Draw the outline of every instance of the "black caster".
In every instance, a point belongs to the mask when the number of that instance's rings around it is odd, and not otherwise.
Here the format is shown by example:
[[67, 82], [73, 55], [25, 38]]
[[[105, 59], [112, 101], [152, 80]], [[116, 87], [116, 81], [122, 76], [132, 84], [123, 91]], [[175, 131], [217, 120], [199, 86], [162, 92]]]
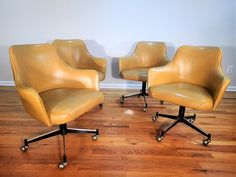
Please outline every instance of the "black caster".
[[187, 120], [191, 123], [195, 123], [194, 122], [196, 119], [196, 114], [194, 114], [192, 118], [191, 118]]
[[157, 121], [158, 117], [158, 112], [152, 117], [152, 121], [155, 122]]
[[209, 133], [207, 138], [203, 140], [203, 145], [206, 146], [211, 142], [211, 133], [210, 135]]
[[156, 140], [160, 142], [160, 140], [161, 142], [164, 137], [164, 132], [162, 131], [157, 137], [156, 135]]
[[20, 147], [21, 151], [26, 152], [29, 146], [26, 146], [24, 145]]
[[160, 100], [160, 104], [164, 104], [164, 101]]
[[163, 135], [158, 135], [157, 137], [156, 135], [156, 140], [160, 142], [160, 140], [161, 142], [164, 137]]
[[96, 141], [99, 137], [99, 135], [93, 135], [91, 136], [93, 141]]
[[99, 107], [102, 108], [103, 107], [103, 103], [99, 104]]
[[62, 162], [58, 164], [58, 168], [60, 169], [64, 169], [67, 164], [67, 162]]
[[121, 96], [120, 99], [120, 103], [123, 104], [124, 102], [124, 96]]
[[143, 110], [143, 112], [146, 112], [147, 111], [147, 107], [144, 107]]

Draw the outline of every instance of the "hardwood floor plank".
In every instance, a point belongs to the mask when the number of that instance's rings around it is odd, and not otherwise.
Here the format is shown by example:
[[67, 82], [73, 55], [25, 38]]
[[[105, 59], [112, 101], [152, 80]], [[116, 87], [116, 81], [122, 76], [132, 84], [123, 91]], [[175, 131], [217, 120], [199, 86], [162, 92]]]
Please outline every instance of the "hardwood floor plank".
[[119, 98], [122, 94], [135, 92], [134, 90], [130, 91], [118, 90], [103, 90], [105, 99], [103, 108], [97, 107], [67, 125], [70, 127], [83, 128], [99, 128], [100, 132], [100, 138], [96, 141], [92, 141], [90, 135], [82, 134], [68, 134], [66, 138], [68, 165], [64, 170], [58, 170], [57, 165], [62, 155], [62, 137], [58, 136], [30, 144], [30, 148], [24, 154], [19, 148], [24, 138], [30, 138], [52, 130], [58, 127], [46, 127], [26, 114], [18, 96], [14, 88], [8, 87], [0, 88], [0, 177], [7, 177], [13, 176], [22, 177], [47, 177], [51, 176], [60, 177], [68, 176], [91, 177], [192, 177], [236, 177], [236, 92], [227, 92], [216, 110], [208, 112], [186, 109], [188, 116], [196, 112], [197, 116], [195, 124], [213, 135], [212, 142], [207, 146], [202, 146], [202, 136], [193, 130], [181, 124], [172, 129], [160, 143], [156, 141], [155, 136], [161, 129], [173, 121], [160, 117], [156, 122], [152, 122], [151, 117], [156, 111], [176, 115], [178, 112], [178, 106], [166, 102], [162, 105], [157, 101], [147, 96], [148, 108], [147, 112], [142, 111], [143, 102], [142, 98], [128, 98], [123, 105], [120, 105]]

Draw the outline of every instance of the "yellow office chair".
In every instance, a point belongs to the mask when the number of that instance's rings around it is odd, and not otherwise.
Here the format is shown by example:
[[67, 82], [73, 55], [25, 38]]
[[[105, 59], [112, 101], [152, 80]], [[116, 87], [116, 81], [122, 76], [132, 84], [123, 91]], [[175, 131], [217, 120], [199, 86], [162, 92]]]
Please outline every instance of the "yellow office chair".
[[230, 82], [230, 80], [224, 76], [221, 66], [222, 53], [220, 48], [214, 47], [181, 46], [178, 50], [173, 60], [167, 65], [162, 67], [150, 69], [148, 75], [148, 94], [154, 98], [180, 105], [178, 116], [167, 115], [156, 112], [156, 115], [152, 118], [154, 122], [160, 116], [175, 120], [166, 130], [162, 130], [158, 136], [156, 137], [158, 141], [161, 141], [166, 133], [178, 123], [181, 122], [187, 125], [207, 137], [207, 138], [203, 140], [203, 145], [208, 145], [211, 140], [211, 134], [206, 133], [194, 125], [193, 123], [196, 117], [196, 113], [192, 116], [185, 116], [185, 107], [187, 107], [198, 110], [214, 110], [219, 103], [226, 89]]
[[106, 60], [104, 59], [95, 57], [91, 55], [87, 49], [85, 43], [81, 40], [78, 39], [74, 40], [54, 40], [53, 44], [55, 47], [60, 57], [63, 59], [74, 68], [83, 69], [93, 69], [97, 71], [99, 76], [99, 80], [102, 81], [105, 79], [106, 71]]
[[103, 94], [99, 92], [98, 82], [99, 83], [97, 71], [91, 70], [80, 70], [72, 68], [59, 58], [53, 45], [49, 44], [40, 44], [38, 45], [24, 45], [12, 46], [10, 49], [10, 56], [16, 89], [19, 94], [25, 110], [29, 115], [45, 125], [48, 126], [58, 125], [59, 129], [50, 132], [33, 138], [24, 140], [24, 144], [21, 148], [22, 151], [26, 151], [29, 147], [29, 144], [34, 142], [54, 136], [59, 134], [63, 136], [63, 144], [64, 150], [63, 161], [58, 166], [59, 168], [63, 168], [67, 165], [65, 141], [65, 135], [68, 133], [89, 133], [93, 134], [92, 138], [96, 140], [99, 134], [99, 130], [82, 129], [72, 128], [67, 128], [67, 123], [77, 118], [103, 102]]
[[136, 47], [132, 55], [127, 57], [123, 57], [119, 59], [119, 69], [120, 77], [127, 80], [142, 81], [142, 88], [139, 93], [137, 93], [129, 95], [122, 95], [120, 98], [120, 103], [123, 104], [126, 98], [134, 96], [143, 96], [144, 100], [144, 104], [143, 111], [147, 111], [147, 105], [145, 96], [149, 96], [146, 92], [146, 86], [148, 71], [149, 68], [154, 67], [162, 66], [168, 63], [168, 61], [166, 55], [166, 47], [165, 43], [161, 42], [139, 42]]

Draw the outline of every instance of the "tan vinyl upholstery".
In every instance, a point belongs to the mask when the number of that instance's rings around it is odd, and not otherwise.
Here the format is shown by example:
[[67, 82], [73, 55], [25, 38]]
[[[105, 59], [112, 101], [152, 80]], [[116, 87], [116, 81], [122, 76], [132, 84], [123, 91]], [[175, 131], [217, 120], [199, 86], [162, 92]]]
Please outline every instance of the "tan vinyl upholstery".
[[170, 63], [165, 66], [157, 68], [153, 68], [149, 70], [148, 77], [148, 88], [149, 95], [155, 98], [170, 102], [179, 105], [199, 110], [208, 110], [215, 109], [218, 104], [223, 96], [224, 92], [231, 81], [224, 75], [221, 67], [221, 63], [222, 53], [220, 48], [214, 47], [186, 46], [183, 46], [178, 49], [174, 58]]
[[59, 58], [53, 45], [49, 44], [41, 44], [37, 45], [24, 45], [12, 46], [10, 49], [10, 58], [17, 91], [19, 94], [25, 109], [28, 114], [42, 123], [48, 126], [63, 124], [75, 119], [79, 116], [95, 107], [103, 102], [103, 94], [99, 92], [99, 83], [98, 74], [95, 70], [83, 69], [75, 69], [66, 64], [63, 60]]
[[138, 43], [133, 53], [129, 56], [120, 58], [119, 61], [119, 71], [120, 77], [127, 80], [140, 81], [142, 82], [142, 88], [139, 93], [132, 94], [130, 95], [122, 95], [120, 98], [120, 103], [123, 104], [125, 100], [125, 98], [136, 96], [142, 96], [144, 99], [144, 104], [143, 111], [147, 111], [147, 105], [146, 98], [144, 97], [148, 96], [148, 95], [146, 91], [146, 85], [148, 73], [149, 68], [154, 67], [162, 66], [168, 63], [168, 61], [166, 57], [166, 47], [165, 43], [161, 42], [146, 42], [142, 41], [144, 42], [138, 42]]
[[166, 133], [169, 131], [179, 123], [182, 123], [193, 129], [207, 138], [203, 140], [203, 145], [208, 145], [211, 141], [211, 134], [203, 131], [194, 124], [196, 118], [196, 114], [186, 116], [185, 111], [186, 107], [198, 110], [211, 110], [216, 108], [220, 101], [226, 89], [230, 82], [228, 78], [224, 76], [221, 66], [222, 53], [220, 48], [214, 47], [188, 46], [183, 46], [178, 49], [174, 58], [170, 63], [162, 67], [150, 69], [148, 73], [148, 92], [150, 96], [159, 99], [179, 105], [179, 112], [177, 116], [156, 112], [152, 119], [155, 122], [159, 116], [174, 120], [165, 130], [162, 129], [156, 137], [156, 141], [161, 141]]
[[78, 69], [93, 69], [97, 71], [99, 76], [99, 80], [102, 81], [105, 79], [106, 71], [106, 60], [101, 58], [95, 57], [90, 54], [85, 44], [82, 40], [77, 39], [69, 40], [61, 40], [57, 39], [59, 40], [54, 40], [53, 44], [55, 47], [57, 51], [59, 56], [63, 59], [71, 66]]
[[148, 70], [149, 68], [154, 67], [162, 66], [168, 63], [168, 61], [166, 58], [166, 47], [165, 43], [161, 42], [139, 42], [136, 47], [133, 53], [129, 56], [120, 58], [119, 61], [119, 70], [121, 78], [128, 80], [141, 81], [147, 82], [147, 76]]

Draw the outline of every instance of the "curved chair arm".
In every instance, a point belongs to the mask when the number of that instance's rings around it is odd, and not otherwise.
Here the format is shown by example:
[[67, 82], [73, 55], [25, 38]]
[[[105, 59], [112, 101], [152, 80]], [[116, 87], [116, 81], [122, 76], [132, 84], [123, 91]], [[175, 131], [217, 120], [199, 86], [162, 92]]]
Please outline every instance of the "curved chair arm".
[[52, 126], [52, 124], [45, 109], [44, 105], [38, 93], [32, 88], [17, 88], [17, 91], [19, 94], [25, 109], [28, 114], [34, 118], [38, 120], [42, 123], [48, 126]]
[[136, 67], [137, 63], [137, 59], [135, 58], [138, 58], [134, 55], [130, 55], [132, 56], [125, 57], [121, 57], [119, 60], [119, 72], [121, 72], [128, 69], [132, 69]]
[[214, 77], [211, 77], [212, 82], [210, 88], [209, 88], [212, 94], [214, 102], [213, 109], [215, 109], [219, 103], [223, 96], [225, 91], [227, 88], [230, 82], [230, 79], [229, 78], [225, 76], [223, 72], [219, 72], [221, 73], [217, 73]]
[[100, 58], [90, 55], [91, 59], [95, 62], [94, 68], [92, 69], [95, 69], [101, 72], [105, 75], [106, 73], [106, 63], [107, 63], [106, 59], [102, 58]]
[[150, 87], [154, 85], [156, 85], [168, 83], [178, 81], [178, 79], [179, 79], [177, 74], [178, 72], [178, 68], [173, 65], [172, 63], [167, 63], [169, 64], [159, 67], [154, 67], [149, 69], [148, 74], [148, 87]]
[[62, 85], [68, 88], [91, 88], [95, 90], [99, 90], [99, 81], [98, 72], [94, 70], [90, 69], [77, 69], [73, 68], [68, 65], [65, 65], [64, 69], [64, 73], [60, 76], [60, 78], [63, 82]]

